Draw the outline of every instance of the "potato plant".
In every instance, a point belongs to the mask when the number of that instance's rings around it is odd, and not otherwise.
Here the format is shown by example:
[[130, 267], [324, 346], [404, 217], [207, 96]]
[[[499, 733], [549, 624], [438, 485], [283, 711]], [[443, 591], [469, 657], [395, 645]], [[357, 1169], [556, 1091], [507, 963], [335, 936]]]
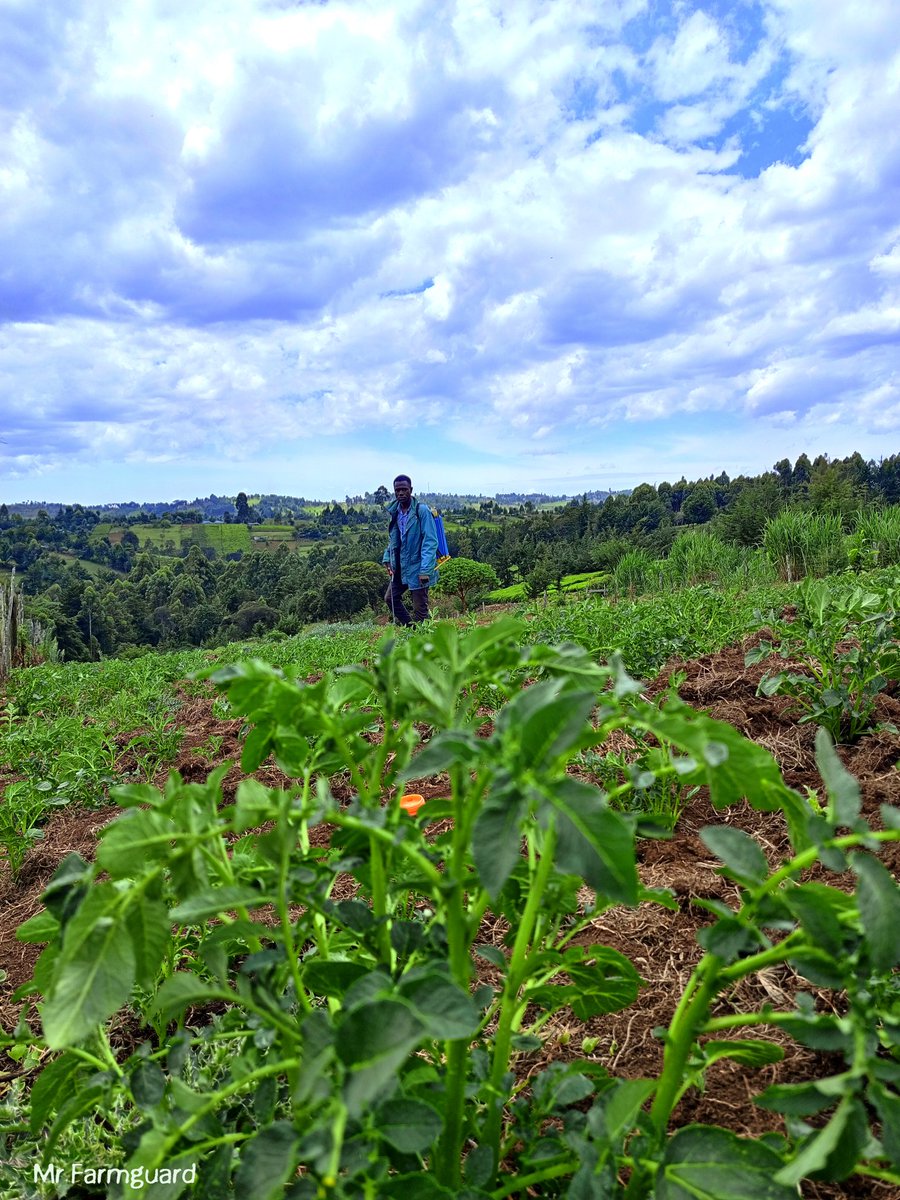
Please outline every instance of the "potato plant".
[[[523, 626], [511, 619], [463, 633], [446, 624], [382, 646], [370, 667], [337, 668], [312, 685], [253, 660], [219, 671], [212, 677], [249, 727], [241, 766], [249, 773], [270, 756], [297, 783], [284, 791], [245, 780], [232, 803], [222, 803], [220, 769], [204, 784], [130, 785], [115, 793], [125, 812], [103, 832], [95, 865], [70, 854], [44, 893], [44, 910], [20, 928], [21, 939], [47, 944], [22, 995], [36, 998], [42, 1032], [20, 1027], [14, 1042], [50, 1052], [31, 1092], [30, 1128], [51, 1163], [68, 1128], [120, 1113], [109, 1132], [111, 1161], [128, 1170], [119, 1194], [157, 1200], [227, 1196], [502, 1200], [535, 1187], [545, 1196], [672, 1200], [701, 1196], [789, 1200], [802, 1176], [841, 1179], [854, 1170], [900, 1181], [900, 1004], [892, 971], [900, 960], [900, 895], [876, 854], [881, 843], [900, 838], [900, 813], [885, 810], [883, 831], [872, 832], [860, 816], [858, 794], [826, 741], [820, 747], [830, 798], [818, 807], [786, 788], [772, 757], [730, 728], [671, 699], [661, 708], [645, 700], [617, 661], [600, 668], [578, 646], [522, 646]], [[659, 1078], [617, 1080], [596, 1062], [556, 1063], [525, 1082], [515, 1070], [518, 1057], [539, 1047], [546, 1016], [566, 1008], [582, 1021], [634, 1005], [642, 982], [633, 964], [609, 946], [574, 943], [595, 914], [613, 905], [672, 902], [666, 893], [642, 889], [634, 861], [640, 814], [615, 811], [603, 790], [571, 777], [567, 765], [620, 727], [656, 738], [686, 786], [704, 786], [720, 808], [745, 797], [757, 808], [787, 813], [795, 855], [772, 873], [755, 842], [728, 827], [706, 830], [705, 841], [742, 892], [736, 908], [713, 902], [705, 952], [673, 1014]], [[761, 1102], [790, 1116], [787, 1135], [752, 1141], [716, 1127], [669, 1128], [677, 1101], [722, 1056], [753, 1065], [773, 1062], [782, 1051], [764, 1037], [732, 1034], [778, 1025], [806, 1044], [843, 1053], [847, 1069], [828, 1079], [768, 1090]], [[847, 993], [843, 1015], [819, 1010], [802, 990], [790, 1009], [713, 1016], [713, 1004], [747, 975], [785, 961], [814, 984]], [[407, 780], [441, 775], [447, 794], [410, 818], [395, 801]], [[146, 1028], [146, 1039], [132, 1054], [115, 1054], [108, 1022], [125, 1008]], [[855, 895], [801, 877], [815, 861], [859, 878]], [[487, 912], [506, 918], [510, 933], [501, 947], [482, 940]], [[353, 786], [350, 803], [338, 803], [329, 781], [338, 775]], [[478, 983], [477, 962], [488, 962], [493, 983]], [[197, 1183], [174, 1171], [197, 1165]], [[313, 835], [326, 822], [330, 844]], [[169, 1181], [146, 1182], [164, 1168]]]
[[764, 622], [774, 627], [777, 644], [764, 640], [745, 656], [749, 666], [774, 655], [801, 664], [801, 670], [789, 669], [764, 676], [758, 688], [762, 695], [784, 694], [791, 697], [801, 722], [814, 722], [827, 730], [835, 740], [852, 742], [871, 726], [877, 698], [892, 680], [900, 680], [900, 651], [897, 640], [897, 586], [875, 587], [810, 580], [799, 586], [797, 614], [793, 620], [777, 620], [771, 612]]

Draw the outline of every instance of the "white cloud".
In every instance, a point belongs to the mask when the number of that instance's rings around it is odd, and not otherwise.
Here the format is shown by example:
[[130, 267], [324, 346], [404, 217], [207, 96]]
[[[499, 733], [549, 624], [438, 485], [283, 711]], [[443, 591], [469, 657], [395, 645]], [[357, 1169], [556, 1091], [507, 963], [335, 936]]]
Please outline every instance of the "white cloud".
[[[542, 469], [569, 478], [569, 455], [600, 464], [599, 441], [623, 427], [622, 462], [645, 462], [648, 444], [667, 457], [662, 431], [672, 419], [742, 422], [743, 440], [767, 456], [774, 422], [798, 437], [818, 437], [814, 410], [842, 453], [844, 436], [871, 440], [893, 430], [900, 318], [896, 288], [900, 199], [900, 39], [891, 2], [875, 0], [862, 11], [798, 0], [715, 19], [698, 5], [674, 5], [642, 51], [632, 34], [653, 16], [643, 3], [448, 3], [278, 5], [236, 0], [120, 5], [93, 0], [58, 21], [26, 5], [0, 13], [0, 45], [17, 45], [30, 70], [0, 90], [0, 386], [4, 409], [0, 469], [27, 481], [29, 470], [84, 467], [87, 487], [104, 461], [191, 463], [270, 461], [287, 445], [313, 445], [329, 479], [363, 461], [357, 442], [384, 445], [422, 429], [431, 476], [439, 475], [435, 433], [448, 460], [479, 453], [505, 484], [540, 446]], [[766, 114], [797, 104], [815, 117], [805, 161], [774, 163], [753, 179], [738, 174], [750, 126], [767, 136]], [[709, 455], [728, 449], [710, 427]], [[626, 440], [641, 436], [642, 456], [631, 457]], [[654, 115], [638, 119], [648, 96]]]
[[709, 88], [734, 76], [735, 68], [731, 61], [727, 37], [717, 23], [702, 10], [695, 10], [683, 22], [673, 40], [657, 39], [648, 55], [653, 71], [655, 92], [661, 100], [670, 102], [701, 94]]

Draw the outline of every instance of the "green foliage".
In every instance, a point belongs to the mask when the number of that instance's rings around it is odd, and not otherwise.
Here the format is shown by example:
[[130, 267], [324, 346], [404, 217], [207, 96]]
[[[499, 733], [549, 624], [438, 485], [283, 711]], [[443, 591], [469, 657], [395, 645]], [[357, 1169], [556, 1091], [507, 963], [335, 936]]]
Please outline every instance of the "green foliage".
[[808, 580], [798, 588], [796, 616], [789, 620], [775, 618], [774, 612], [759, 620], [775, 632], [777, 645], [764, 640], [746, 656], [747, 665], [757, 663], [776, 653], [793, 665], [787, 669], [764, 677], [758, 690], [764, 695], [784, 694], [793, 698], [801, 723], [813, 721], [825, 728], [837, 740], [855, 741], [871, 724], [877, 696], [894, 680], [900, 679], [900, 654], [896, 637], [897, 611], [897, 587], [889, 584], [881, 588]]
[[744, 547], [762, 547], [765, 527], [768, 520], [776, 516], [784, 504], [781, 487], [776, 476], [771, 474], [750, 482], [739, 490], [730, 506], [717, 516], [715, 524], [716, 532], [726, 540]]
[[[278, 1197], [301, 1165], [291, 1196], [509, 1195], [538, 1185], [545, 1196], [786, 1198], [808, 1173], [835, 1180], [871, 1165], [884, 1178], [899, 1170], [896, 1110], [900, 891], [875, 855], [883, 842], [900, 840], [900, 814], [885, 809], [883, 831], [873, 833], [861, 819], [858, 793], [827, 741], [818, 745], [829, 801], [814, 808], [786, 787], [771, 756], [729, 727], [670, 699], [663, 709], [644, 699], [618, 661], [601, 668], [578, 646], [522, 645], [524, 625], [508, 620], [462, 634], [447, 624], [382, 643], [372, 665], [332, 670], [310, 685], [255, 659], [213, 674], [229, 706], [249, 727], [241, 766], [248, 773], [271, 757], [296, 784], [282, 791], [245, 779], [233, 800], [222, 803], [223, 768], [198, 785], [172, 775], [164, 791], [136, 783], [115, 793], [126, 812], [103, 831], [95, 865], [69, 855], [44, 893], [45, 910], [20, 929], [21, 939], [46, 944], [26, 993], [40, 998], [43, 1037], [21, 1028], [9, 1043], [15, 1055], [44, 1051], [31, 1095], [30, 1134], [51, 1162], [83, 1125], [107, 1114], [107, 1154], [131, 1170], [198, 1164], [203, 1181], [191, 1196], [230, 1193]], [[659, 746], [685, 786], [705, 786], [720, 807], [740, 800], [789, 813], [794, 856], [772, 873], [755, 842], [720, 826], [703, 835], [740, 892], [734, 908], [716, 903], [704, 950], [665, 1036], [663, 1068], [657, 1079], [617, 1080], [591, 1062], [554, 1063], [519, 1086], [513, 1070], [518, 1054], [540, 1046], [543, 1024], [566, 1007], [582, 1020], [629, 1006], [642, 983], [634, 966], [609, 946], [572, 943], [600, 908], [645, 900], [634, 861], [637, 816], [613, 808], [608, 791], [572, 778], [568, 766], [619, 728]], [[781, 1052], [763, 1039], [720, 1036], [772, 1025], [845, 1056], [848, 1068], [830, 1080], [770, 1090], [762, 1100], [777, 1110], [825, 1113], [824, 1129], [793, 1123], [788, 1138], [753, 1141], [716, 1128], [692, 1127], [667, 1137], [677, 1100], [722, 1056], [761, 1066]], [[780, 962], [845, 999], [819, 1012], [801, 991], [792, 1007], [720, 1015], [719, 998], [756, 972]], [[154, 1032], [145, 1044], [118, 1062], [106, 1026], [124, 1006]], [[409, 780], [441, 774], [447, 794], [410, 820], [393, 799]], [[804, 878], [815, 862], [859, 877], [856, 895]], [[511, 930], [503, 946], [481, 944], [482, 918], [490, 908]], [[473, 989], [475, 954], [496, 966], [496, 984]], [[337, 773], [352, 783], [352, 800], [339, 804], [328, 782]], [[177, 1194], [151, 1185], [122, 1193], [160, 1200]], [[354, 899], [334, 900], [335, 885], [350, 875]], [[488, 701], [495, 710], [490, 736], [478, 736]], [[311, 835], [324, 822], [331, 828], [330, 846]], [[873, 1111], [884, 1125], [880, 1143], [869, 1129]], [[585, 884], [596, 896], [586, 908], [578, 899]]]
[[787, 508], [766, 523], [763, 540], [765, 549], [780, 578], [787, 581], [798, 581], [807, 576], [820, 577], [842, 569], [848, 564], [848, 554], [841, 517], [837, 515], [820, 513], [800, 508]]
[[513, 603], [526, 599], [526, 587], [525, 583], [516, 583], [505, 587], [497, 588], [488, 593], [484, 596], [484, 600], [489, 603]]
[[712, 482], [704, 481], [691, 488], [683, 503], [681, 511], [686, 522], [694, 524], [703, 524], [709, 521], [717, 511], [716, 490]]
[[[177, 753], [183, 732], [171, 719], [182, 702], [175, 685], [183, 690], [185, 677], [221, 655], [192, 651], [178, 654], [144, 656], [85, 664], [47, 664], [15, 672], [10, 682], [6, 707], [2, 710], [0, 769], [26, 778], [7, 787], [0, 811], [0, 854], [16, 874], [52, 810], [70, 803], [93, 808], [107, 802], [109, 787], [125, 770], [138, 780], [148, 780]], [[357, 660], [369, 652], [376, 634], [371, 626], [323, 626], [311, 634], [260, 645], [228, 647], [228, 656], [256, 654], [300, 675]]]
[[706, 585], [653, 595], [630, 602], [613, 603], [601, 597], [589, 596], [574, 602], [559, 601], [525, 608], [532, 636], [548, 642], [573, 641], [585, 647], [594, 657], [606, 662], [618, 650], [629, 672], [642, 678], [654, 675], [670, 658], [694, 658], [734, 643], [753, 623], [756, 610], [773, 608], [792, 600], [794, 589], [781, 586], [750, 586], [737, 589], [717, 589]]
[[684, 806], [697, 792], [697, 786], [686, 786], [683, 779], [685, 760], [645, 738], [634, 739], [635, 745], [627, 751], [600, 753], [594, 750], [582, 751], [577, 760], [578, 767], [603, 788], [611, 805], [636, 814], [643, 819], [643, 828], [655, 827], [667, 832], [673, 831]]
[[[386, 516], [374, 493], [345, 504], [312, 504], [285, 496], [246, 497], [242, 513], [252, 524], [236, 521], [231, 500], [216, 496], [168, 511], [166, 505], [127, 506], [116, 526], [78, 505], [65, 507], [53, 518], [33, 506], [0, 522], [0, 562], [16, 563], [28, 594], [38, 596], [50, 626], [34, 611], [67, 660], [91, 660], [153, 647], [166, 650], [198, 645], [215, 646], [272, 626], [268, 612], [257, 620], [233, 619], [245, 603], [277, 612], [276, 629], [293, 636], [310, 620], [356, 613], [361, 593], [345, 572], [353, 563], [380, 561], [385, 542]], [[838, 463], [800, 455], [793, 468], [786, 458], [760, 477], [727, 477], [636, 486], [630, 495], [594, 493], [566, 502], [537, 497], [517, 506], [512, 495], [502, 504], [474, 497], [443, 497], [454, 513], [447, 525], [453, 555], [494, 568], [503, 586], [523, 587], [530, 598], [571, 590], [571, 579], [593, 572], [612, 572], [628, 555], [611, 590], [629, 598], [703, 580], [726, 586], [766, 582], [772, 568], [755, 552], [734, 560], [721, 550], [677, 538], [685, 522], [706, 526], [728, 544], [754, 549], [762, 544], [764, 523], [787, 503], [802, 504], [814, 525], [831, 518], [837, 530], [851, 525], [847, 504], [866, 512], [897, 501], [897, 456], [871, 464], [855, 454]], [[845, 567], [848, 549], [853, 566], [864, 569], [889, 560], [896, 537], [875, 531], [811, 547], [809, 529], [799, 531], [800, 546], [778, 548], [777, 528], [769, 537], [778, 571], [792, 579]], [[204, 561], [201, 602], [183, 575], [198, 576], [198, 558]]]
[[851, 563], [858, 569], [870, 569], [900, 565], [900, 505], [894, 505], [882, 510], [859, 511], [855, 519], [853, 532], [849, 538]]
[[643, 593], [654, 590], [658, 587], [660, 575], [660, 564], [644, 550], [637, 549], [628, 552], [619, 559], [613, 571], [613, 580], [616, 591], [621, 595], [626, 595], [632, 598]]
[[666, 584], [672, 586], [690, 586], [702, 583], [715, 583], [726, 585], [739, 573], [747, 557], [746, 553], [721, 541], [715, 534], [704, 530], [690, 530], [679, 534], [673, 543], [663, 566], [662, 574]]
[[324, 617], [332, 618], [348, 617], [365, 609], [380, 606], [389, 579], [383, 565], [369, 561], [349, 564], [341, 568], [323, 584], [321, 603]]
[[469, 602], [473, 597], [498, 586], [499, 580], [493, 568], [487, 564], [462, 557], [451, 558], [440, 568], [439, 581], [436, 590], [453, 596], [458, 599], [462, 612], [467, 611]]

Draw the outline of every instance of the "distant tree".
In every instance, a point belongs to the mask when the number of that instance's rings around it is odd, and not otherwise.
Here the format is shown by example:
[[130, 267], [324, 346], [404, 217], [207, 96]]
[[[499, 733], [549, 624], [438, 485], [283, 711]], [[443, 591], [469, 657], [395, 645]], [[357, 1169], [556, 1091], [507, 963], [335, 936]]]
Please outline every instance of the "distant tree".
[[687, 480], [683, 477], [672, 485], [669, 494], [670, 503], [673, 512], [679, 512], [686, 497], [689, 491], [689, 486]]
[[874, 463], [868, 463], [862, 457], [858, 450], [844, 460], [843, 465], [847, 475], [854, 487], [858, 489], [861, 494], [867, 494], [872, 484]]
[[374, 494], [374, 499], [376, 503], [383, 505], [388, 503], [391, 499], [391, 494], [386, 486], [382, 484], [376, 490]]
[[186, 572], [180, 576], [172, 588], [171, 597], [173, 603], [178, 602], [186, 609], [192, 608], [204, 602], [205, 598], [204, 590], [197, 578]]
[[780, 481], [775, 474], [769, 474], [753, 480], [744, 487], [727, 510], [716, 519], [716, 530], [724, 539], [743, 546], [761, 546], [766, 522], [780, 511], [784, 503], [784, 497]]
[[327, 617], [349, 616], [359, 612], [369, 606], [374, 607], [380, 603], [387, 586], [387, 577], [383, 566], [374, 562], [361, 561], [340, 567], [322, 586], [320, 611]]
[[900, 503], [900, 455], [895, 454], [879, 461], [877, 466], [873, 465], [872, 470], [873, 486], [876, 494], [882, 503], [889, 504]]
[[601, 571], [612, 571], [620, 560], [632, 547], [632, 543], [623, 538], [612, 538], [595, 543], [591, 548], [591, 569]]
[[684, 500], [681, 509], [685, 522], [692, 524], [703, 524], [709, 521], [716, 512], [716, 490], [714, 485], [708, 482], [702, 482], [693, 487]]
[[813, 472], [808, 489], [808, 497], [810, 506], [818, 511], [842, 517], [845, 521], [859, 508], [863, 498], [861, 489], [855, 487], [848, 472], [841, 464], [831, 463]]
[[525, 576], [526, 591], [531, 599], [547, 591], [551, 584], [555, 582], [556, 566], [551, 556], [545, 551], [533, 564]]
[[130, 578], [131, 583], [136, 584], [153, 575], [157, 568], [156, 562], [152, 556], [145, 552], [141, 552], [135, 557]]
[[790, 461], [785, 457], [774, 464], [773, 469], [778, 477], [782, 488], [786, 493], [790, 490], [792, 478], [792, 469]]
[[202, 603], [191, 609], [186, 611], [182, 619], [181, 635], [191, 644], [198, 645], [213, 637], [219, 627], [221, 615], [214, 606]]
[[269, 630], [277, 623], [279, 614], [262, 600], [245, 602], [230, 619], [229, 623], [239, 637], [247, 637], [258, 624]]
[[210, 597], [215, 590], [216, 582], [215, 570], [201, 548], [196, 546], [191, 546], [180, 568], [182, 573], [193, 576], [200, 584], [205, 597]]
[[807, 495], [812, 473], [812, 467], [808, 455], [802, 453], [797, 459], [794, 465], [791, 476], [791, 489], [794, 499], [803, 499]]
[[235, 499], [236, 517], [236, 522], [241, 523], [248, 524], [252, 522], [252, 515], [246, 493], [240, 491]]

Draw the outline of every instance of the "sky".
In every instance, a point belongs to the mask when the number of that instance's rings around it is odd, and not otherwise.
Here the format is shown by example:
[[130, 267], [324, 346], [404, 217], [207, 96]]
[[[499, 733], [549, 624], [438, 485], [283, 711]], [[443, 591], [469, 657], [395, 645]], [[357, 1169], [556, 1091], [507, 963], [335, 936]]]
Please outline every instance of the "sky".
[[0, 0], [0, 499], [103, 503], [265, 492], [330, 499], [371, 491], [405, 471], [418, 491], [579, 493], [716, 474], [757, 474], [799, 454], [880, 458], [900, 451], [900, 25], [893, 0], [194, 0]]

